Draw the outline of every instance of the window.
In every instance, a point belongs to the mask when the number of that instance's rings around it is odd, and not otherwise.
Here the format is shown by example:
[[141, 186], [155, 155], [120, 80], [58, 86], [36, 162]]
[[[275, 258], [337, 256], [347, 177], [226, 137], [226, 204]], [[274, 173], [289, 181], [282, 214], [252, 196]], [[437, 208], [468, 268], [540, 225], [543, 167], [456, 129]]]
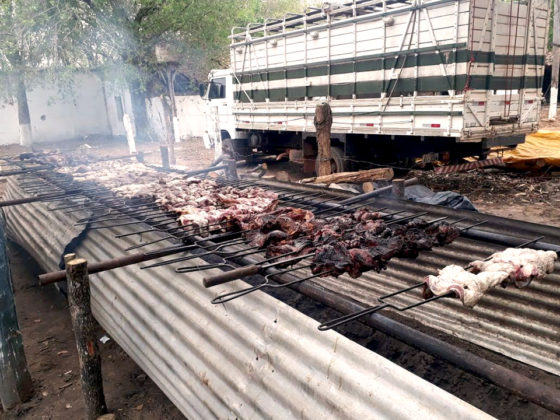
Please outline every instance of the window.
[[208, 98], [211, 99], [224, 99], [225, 97], [225, 92], [226, 80], [227, 79], [223, 78], [212, 79], [209, 89], [209, 94]]
[[115, 100], [117, 116], [118, 121], [123, 121], [124, 113], [123, 103], [122, 100], [121, 96], [115, 96], [114, 98]]

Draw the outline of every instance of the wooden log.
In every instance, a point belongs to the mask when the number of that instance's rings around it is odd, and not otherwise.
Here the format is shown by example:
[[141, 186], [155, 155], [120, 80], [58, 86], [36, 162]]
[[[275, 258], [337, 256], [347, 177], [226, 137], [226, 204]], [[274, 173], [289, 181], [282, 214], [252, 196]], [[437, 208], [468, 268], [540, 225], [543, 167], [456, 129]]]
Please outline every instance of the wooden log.
[[392, 168], [375, 168], [375, 169], [353, 172], [342, 172], [324, 176], [320, 176], [313, 178], [307, 178], [300, 181], [303, 183], [323, 183], [328, 184], [333, 183], [352, 182], [361, 183], [376, 180], [389, 180], [393, 178], [394, 174]]
[[101, 369], [101, 360], [95, 335], [96, 323], [91, 312], [89, 279], [86, 260], [78, 258], [65, 263], [68, 283], [68, 292], [69, 306], [79, 359], [81, 379], [86, 409], [86, 417], [93, 420], [107, 412], [103, 389]]
[[331, 168], [331, 161], [332, 157], [331, 148], [331, 141], [330, 137], [332, 122], [332, 112], [328, 103], [322, 103], [317, 105], [315, 111], [314, 124], [316, 131], [318, 154], [317, 158], [319, 162], [317, 175], [320, 176], [330, 175], [332, 173]]
[[366, 193], [371, 192], [375, 190], [375, 186], [374, 186], [373, 182], [367, 181], [369, 182], [364, 182], [362, 185], [362, 189], [364, 193]]
[[4, 410], [8, 410], [30, 399], [33, 394], [33, 383], [27, 365], [23, 344], [22, 335], [18, 324], [9, 263], [6, 246], [6, 238], [2, 219], [0, 219], [0, 403]]
[[77, 257], [75, 253], [64, 254], [64, 260], [65, 266], [71, 261], [74, 259], [78, 258]]
[[239, 179], [237, 171], [237, 162], [233, 159], [223, 159], [223, 163], [227, 166], [226, 171], [225, 170], [227, 179], [232, 180], [237, 180]]

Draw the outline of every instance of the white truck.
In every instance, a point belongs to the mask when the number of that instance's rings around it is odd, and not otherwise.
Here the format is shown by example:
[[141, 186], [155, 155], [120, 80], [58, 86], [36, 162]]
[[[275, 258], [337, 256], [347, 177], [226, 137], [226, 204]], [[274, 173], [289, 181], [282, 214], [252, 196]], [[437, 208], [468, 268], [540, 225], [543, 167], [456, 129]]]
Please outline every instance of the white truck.
[[319, 8], [310, 8], [303, 14], [295, 14], [231, 30], [231, 69], [211, 71], [209, 87], [202, 92], [207, 103], [207, 144], [224, 144], [224, 149], [234, 149], [237, 156], [242, 157], [255, 151], [274, 152], [292, 148], [302, 149], [305, 161], [313, 160], [316, 148], [313, 120], [316, 103], [329, 102], [333, 115], [332, 135], [333, 169], [340, 171], [352, 162], [373, 161], [405, 165], [422, 156], [425, 161], [483, 154], [491, 147], [515, 145], [524, 141], [525, 134], [537, 131], [542, 99], [541, 91], [548, 34], [549, 6], [546, 0], [355, 0], [336, 6], [326, 4]]

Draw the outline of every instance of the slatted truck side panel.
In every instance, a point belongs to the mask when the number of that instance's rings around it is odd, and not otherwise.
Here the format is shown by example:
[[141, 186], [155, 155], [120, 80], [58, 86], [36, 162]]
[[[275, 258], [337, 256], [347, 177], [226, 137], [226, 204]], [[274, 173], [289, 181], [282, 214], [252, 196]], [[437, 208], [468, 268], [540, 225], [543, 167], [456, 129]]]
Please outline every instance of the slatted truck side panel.
[[304, 138], [314, 132], [313, 120], [315, 105], [327, 99], [333, 111], [332, 137], [345, 139], [347, 135], [358, 135], [370, 142], [391, 136], [411, 136], [410, 141], [444, 138], [457, 143], [484, 142], [485, 147], [500, 143], [499, 137], [511, 138], [510, 145], [522, 141], [524, 134], [536, 130], [539, 116], [548, 16], [547, 0], [511, 1], [491, 0], [373, 1], [356, 0], [341, 6], [310, 10], [304, 15], [288, 15], [284, 18], [232, 30], [230, 73], [234, 88], [232, 102], [233, 124], [225, 131], [233, 138], [250, 138], [253, 132], [262, 137], [272, 137], [269, 133], [296, 133]]

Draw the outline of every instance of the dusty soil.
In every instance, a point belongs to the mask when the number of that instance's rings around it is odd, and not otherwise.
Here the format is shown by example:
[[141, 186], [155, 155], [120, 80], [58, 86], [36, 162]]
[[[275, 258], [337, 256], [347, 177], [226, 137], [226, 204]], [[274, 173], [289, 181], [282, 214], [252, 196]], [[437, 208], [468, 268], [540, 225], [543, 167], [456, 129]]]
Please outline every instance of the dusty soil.
[[[9, 252], [16, 299], [17, 314], [24, 341], [24, 346], [30, 372], [34, 382], [35, 394], [34, 399], [7, 413], [0, 412], [0, 418], [5, 419], [25, 418], [46, 420], [59, 418], [78, 419], [84, 418], [84, 404], [82, 396], [77, 353], [66, 298], [53, 286], [41, 288], [37, 284], [37, 275], [42, 272], [31, 257], [22, 248], [10, 242]], [[181, 419], [182, 415], [159, 389], [112, 339], [105, 344], [98, 342], [101, 354], [105, 396], [109, 410], [122, 419]], [[97, 334], [98, 338], [106, 336], [105, 332], [99, 327]]]
[[549, 120], [548, 117], [549, 109], [548, 105], [546, 105], [542, 107], [540, 117], [539, 128], [545, 130], [556, 130], [560, 129], [560, 114], [558, 114], [557, 118], [554, 120]]
[[480, 212], [488, 213], [504, 217], [551, 225], [560, 227], [560, 177], [543, 177], [530, 174], [505, 171], [490, 172], [493, 170], [475, 170], [470, 172], [453, 174], [438, 175], [430, 171], [415, 171], [409, 175], [419, 177], [420, 183], [436, 191], [456, 191], [468, 197]]

